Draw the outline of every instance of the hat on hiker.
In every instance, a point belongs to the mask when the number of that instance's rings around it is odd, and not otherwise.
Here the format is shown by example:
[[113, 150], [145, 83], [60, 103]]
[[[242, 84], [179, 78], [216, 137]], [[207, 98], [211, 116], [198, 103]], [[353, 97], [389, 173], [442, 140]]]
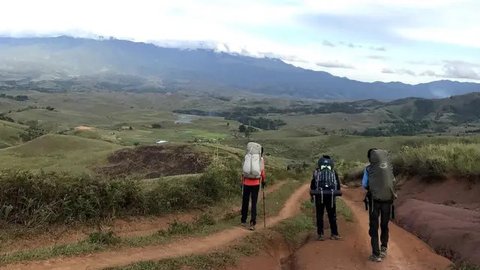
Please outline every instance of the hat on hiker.
[[322, 168], [322, 166], [330, 166], [330, 167], [332, 170], [334, 166], [334, 162], [329, 155], [322, 155], [322, 156], [318, 161], [318, 168]]

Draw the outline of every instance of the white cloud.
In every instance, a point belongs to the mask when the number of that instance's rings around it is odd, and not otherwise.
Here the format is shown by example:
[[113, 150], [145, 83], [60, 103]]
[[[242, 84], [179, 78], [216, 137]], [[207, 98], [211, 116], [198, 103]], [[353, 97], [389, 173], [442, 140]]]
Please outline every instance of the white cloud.
[[442, 43], [465, 46], [469, 47], [480, 48], [480, 28], [477, 26], [479, 22], [477, 22], [477, 25], [470, 27], [443, 28], [437, 27], [427, 28], [405, 29], [399, 29], [398, 32], [401, 35], [405, 37], [413, 40]]
[[333, 68], [351, 69], [355, 68], [352, 65], [344, 63], [342, 63], [338, 61], [329, 61], [327, 62], [317, 62], [316, 65], [320, 67]]
[[[360, 80], [399, 80], [409, 82], [425, 80], [426, 76], [410, 76], [428, 69], [420, 65], [406, 64], [409, 59], [427, 62], [448, 52], [431, 53], [430, 59], [421, 59], [428, 56], [409, 45], [421, 42], [432, 42], [480, 48], [480, 18], [476, 13], [480, 7], [478, 0], [399, 0], [395, 1], [353, 0], [320, 1], [316, 0], [266, 1], [247, 0], [241, 1], [201, 0], [100, 0], [16, 0], [2, 2], [0, 13], [0, 35], [49, 35], [70, 34], [89, 38], [93, 35], [111, 36], [138, 41], [145, 41], [168, 46], [213, 48], [217, 50], [241, 53], [259, 57], [276, 55], [295, 65], [316, 70], [322, 70]], [[349, 35], [341, 36], [342, 31], [316, 32], [298, 19], [306, 14], [340, 16], [359, 16], [358, 18], [377, 18], [380, 22], [391, 14], [399, 15], [397, 20], [384, 25], [380, 23], [375, 27], [387, 27], [382, 30], [403, 40], [399, 43], [386, 40], [377, 42], [363, 38], [363, 34], [368, 35], [370, 31], [364, 32], [354, 23], [348, 26], [359, 35], [348, 41]], [[385, 65], [396, 71], [405, 72], [381, 73]], [[381, 56], [367, 57], [373, 53], [371, 49], [376, 49]], [[431, 71], [442, 74], [442, 65]], [[338, 68], [340, 64], [347, 68], [355, 65], [355, 69]], [[459, 53], [462, 57], [451, 56], [458, 59], [465, 58], [465, 53]], [[346, 46], [334, 46], [342, 40]]]

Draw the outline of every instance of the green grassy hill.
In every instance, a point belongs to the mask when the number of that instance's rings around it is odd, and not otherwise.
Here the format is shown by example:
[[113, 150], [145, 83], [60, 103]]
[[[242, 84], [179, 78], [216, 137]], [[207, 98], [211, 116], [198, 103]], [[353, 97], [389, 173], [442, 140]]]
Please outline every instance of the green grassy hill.
[[57, 135], [45, 135], [29, 142], [16, 146], [3, 149], [0, 150], [0, 169], [42, 169], [48, 171], [66, 171], [76, 173], [89, 172], [88, 168], [103, 162], [110, 153], [121, 148], [121, 146], [102, 141], [73, 136]]
[[20, 142], [19, 134], [22, 133], [22, 132], [25, 127], [21, 125], [14, 123], [9, 122], [0, 120], [0, 149], [3, 148], [7, 147], [12, 146]]

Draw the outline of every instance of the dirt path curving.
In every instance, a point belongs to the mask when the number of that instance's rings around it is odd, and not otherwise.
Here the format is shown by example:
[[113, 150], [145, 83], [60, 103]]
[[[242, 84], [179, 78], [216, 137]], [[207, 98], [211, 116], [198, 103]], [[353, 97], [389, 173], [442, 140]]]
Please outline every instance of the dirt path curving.
[[[74, 257], [64, 258], [59, 258], [48, 260], [8, 265], [0, 269], [33, 269], [38, 270], [49, 269], [53, 270], [58, 269], [78, 270], [82, 269], [100, 269], [108, 267], [121, 266], [141, 261], [158, 260], [194, 254], [205, 253], [209, 251], [227, 246], [234, 241], [251, 233], [251, 232], [241, 228], [231, 228], [205, 237], [189, 238], [183, 239], [169, 244], [139, 248], [129, 248]], [[285, 219], [295, 216], [300, 210], [301, 202], [306, 199], [309, 186], [304, 184], [291, 195], [278, 215], [267, 219], [267, 226], [270, 227]]]
[[368, 212], [365, 210], [362, 202], [364, 193], [358, 189], [351, 189], [344, 192], [344, 200], [352, 211], [354, 216], [354, 222], [346, 222], [341, 218], [339, 222], [339, 228], [341, 235], [345, 238], [340, 241], [323, 241], [325, 242], [312, 241], [303, 246], [295, 255], [296, 260], [294, 269], [319, 269], [319, 266], [326, 270], [335, 269], [355, 269], [378, 270], [383, 269], [404, 270], [445, 270], [451, 265], [450, 261], [434, 252], [429, 246], [416, 237], [392, 223], [390, 225], [390, 230], [389, 253], [386, 259], [380, 263], [369, 262], [367, 259], [371, 252], [370, 243], [370, 238], [368, 234]]
[[[29, 235], [24, 238], [11, 239], [6, 243], [2, 243], [1, 252], [9, 253], [16, 252], [23, 250], [33, 249], [58, 245], [73, 243], [86, 239], [90, 233], [94, 232], [97, 229], [93, 227], [87, 227], [71, 228], [67, 226], [58, 226], [60, 227], [49, 228], [49, 230], [43, 233], [34, 235]], [[150, 235], [163, 229], [167, 229], [173, 221], [188, 222], [192, 222], [202, 213], [198, 209], [193, 211], [171, 214], [155, 217], [136, 217], [129, 219], [117, 219], [110, 225], [105, 225], [105, 228], [112, 231], [119, 237], [137, 237]], [[280, 189], [288, 181], [281, 181], [267, 187], [266, 194], [270, 194]], [[235, 212], [240, 212], [240, 207], [236, 206], [227, 211]]]

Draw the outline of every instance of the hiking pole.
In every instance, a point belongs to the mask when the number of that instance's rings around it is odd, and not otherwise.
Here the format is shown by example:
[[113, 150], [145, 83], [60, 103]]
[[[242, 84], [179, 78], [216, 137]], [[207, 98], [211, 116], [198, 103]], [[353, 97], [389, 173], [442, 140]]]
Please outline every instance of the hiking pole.
[[266, 210], [265, 195], [265, 191], [263, 187], [262, 189], [263, 200], [263, 204], [264, 220], [264, 228], [266, 228]]

